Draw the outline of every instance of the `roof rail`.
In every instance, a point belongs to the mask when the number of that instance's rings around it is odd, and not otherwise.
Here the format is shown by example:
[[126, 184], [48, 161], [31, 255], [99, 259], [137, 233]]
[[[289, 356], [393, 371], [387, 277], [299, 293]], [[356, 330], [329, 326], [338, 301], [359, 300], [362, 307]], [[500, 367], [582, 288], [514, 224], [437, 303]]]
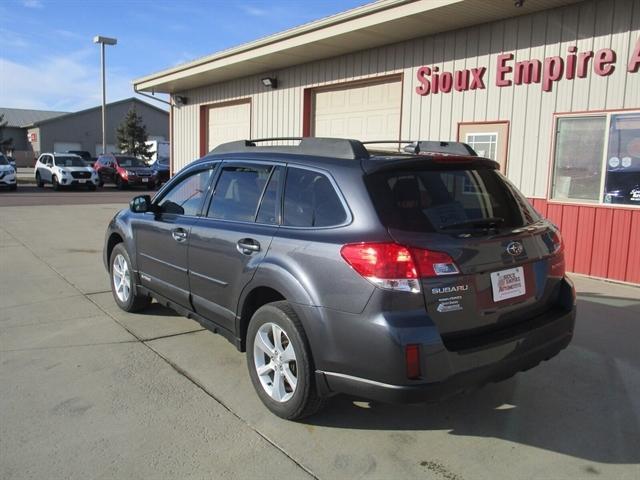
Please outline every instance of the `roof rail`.
[[[468, 144], [460, 142], [446, 141], [417, 140], [377, 140], [373, 141], [367, 141], [361, 142], [365, 145], [376, 144], [397, 145], [397, 150], [402, 152], [414, 154], [425, 153], [435, 153], [470, 156], [477, 156], [477, 154]], [[406, 145], [401, 149], [402, 144]], [[383, 148], [383, 150], [388, 150], [388, 148]]]
[[[300, 137], [275, 137], [267, 138], [235, 141], [222, 144], [218, 146], [209, 152], [210, 154], [233, 153], [294, 153], [313, 156], [357, 160], [369, 158], [369, 153], [362, 143], [358, 140], [334, 138]], [[257, 143], [272, 142], [278, 141], [299, 141], [299, 145], [280, 145], [258, 146]]]

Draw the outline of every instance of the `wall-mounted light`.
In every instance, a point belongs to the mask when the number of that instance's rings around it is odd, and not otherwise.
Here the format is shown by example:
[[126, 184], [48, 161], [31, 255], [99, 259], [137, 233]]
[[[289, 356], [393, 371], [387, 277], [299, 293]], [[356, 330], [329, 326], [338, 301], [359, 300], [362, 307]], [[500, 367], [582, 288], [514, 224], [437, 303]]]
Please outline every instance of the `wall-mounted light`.
[[177, 95], [173, 97], [174, 99], [175, 105], [178, 106], [186, 105], [187, 103], [187, 97], [183, 96], [179, 96]]
[[261, 81], [265, 87], [273, 89], [277, 88], [278, 81], [277, 83], [277, 78], [273, 77], [265, 77], [261, 79]]

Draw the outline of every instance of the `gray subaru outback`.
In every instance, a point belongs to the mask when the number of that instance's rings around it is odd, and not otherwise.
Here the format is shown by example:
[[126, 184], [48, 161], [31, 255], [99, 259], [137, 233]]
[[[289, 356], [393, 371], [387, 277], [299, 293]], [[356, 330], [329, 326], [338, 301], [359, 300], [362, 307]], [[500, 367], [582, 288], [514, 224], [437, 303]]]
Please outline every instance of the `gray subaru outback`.
[[318, 412], [325, 398], [340, 393], [386, 402], [413, 403], [434, 401], [512, 376], [556, 355], [571, 342], [575, 320], [575, 291], [565, 272], [563, 245], [557, 227], [540, 216], [491, 160], [478, 157], [468, 146], [443, 142], [413, 142], [398, 153], [352, 140], [304, 138], [296, 145], [265, 145], [257, 140], [224, 144], [180, 171], [153, 198], [141, 194], [111, 220], [105, 236], [104, 259], [117, 305], [127, 312], [141, 311], [154, 299], [222, 335], [247, 355], [249, 374], [258, 396], [270, 411], [283, 418], [296, 419]]

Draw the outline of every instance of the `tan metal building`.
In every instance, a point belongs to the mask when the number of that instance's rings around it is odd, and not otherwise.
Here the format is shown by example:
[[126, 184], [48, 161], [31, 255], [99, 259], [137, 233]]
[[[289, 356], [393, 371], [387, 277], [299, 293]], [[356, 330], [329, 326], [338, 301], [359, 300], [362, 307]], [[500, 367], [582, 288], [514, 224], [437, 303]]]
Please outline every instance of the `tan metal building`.
[[205, 154], [217, 144], [234, 139], [299, 136], [335, 136], [362, 139], [425, 139], [466, 141], [480, 153], [500, 161], [504, 171], [541, 212], [560, 224], [567, 246], [567, 264], [571, 271], [640, 284], [640, 0], [525, 0], [522, 5], [510, 0], [382, 0], [136, 80], [135, 90], [171, 93], [172, 164], [174, 171]]

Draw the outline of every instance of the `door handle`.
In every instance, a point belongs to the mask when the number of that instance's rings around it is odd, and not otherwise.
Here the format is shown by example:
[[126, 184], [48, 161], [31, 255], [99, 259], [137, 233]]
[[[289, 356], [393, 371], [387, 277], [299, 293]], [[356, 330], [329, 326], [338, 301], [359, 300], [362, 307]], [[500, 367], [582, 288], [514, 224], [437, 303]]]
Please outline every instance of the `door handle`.
[[247, 255], [251, 255], [252, 253], [260, 251], [260, 244], [256, 240], [249, 238], [243, 238], [237, 242], [237, 248], [240, 253]]
[[171, 231], [174, 240], [178, 242], [182, 242], [186, 240], [188, 236], [188, 235], [187, 231], [182, 228], [178, 228]]

